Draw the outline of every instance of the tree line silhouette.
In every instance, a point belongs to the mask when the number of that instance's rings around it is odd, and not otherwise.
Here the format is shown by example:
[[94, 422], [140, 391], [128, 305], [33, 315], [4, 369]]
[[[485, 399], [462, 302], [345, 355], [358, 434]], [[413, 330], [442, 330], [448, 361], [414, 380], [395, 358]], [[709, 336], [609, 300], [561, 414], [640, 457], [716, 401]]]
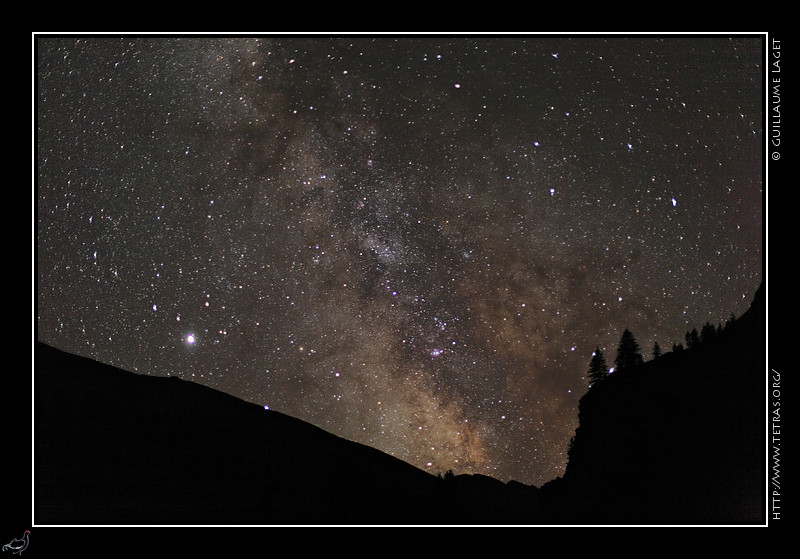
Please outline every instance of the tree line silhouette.
[[[630, 369], [642, 364], [644, 360], [638, 343], [630, 330], [625, 327], [618, 345], [613, 367], [609, 367], [601, 349], [597, 347], [593, 353], [590, 361], [587, 377], [589, 381], [589, 388], [601, 381], [612, 373]], [[684, 335], [685, 346], [680, 342], [672, 344], [672, 351], [677, 352], [694, 347], [711, 340], [737, 320], [732, 313], [730, 318], [723, 326], [720, 322], [716, 327], [709, 322], [705, 323], [699, 332], [695, 327]], [[653, 360], [662, 357], [662, 351], [657, 341], [655, 340], [652, 351]]]

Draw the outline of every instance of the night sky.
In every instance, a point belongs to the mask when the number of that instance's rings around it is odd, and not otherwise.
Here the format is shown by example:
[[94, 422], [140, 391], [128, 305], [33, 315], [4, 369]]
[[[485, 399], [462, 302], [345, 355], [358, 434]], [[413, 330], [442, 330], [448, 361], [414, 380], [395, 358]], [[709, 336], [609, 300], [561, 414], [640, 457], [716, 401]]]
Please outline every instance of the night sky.
[[611, 365], [624, 328], [631, 330], [648, 360], [655, 341], [667, 352], [694, 327], [721, 323], [746, 311], [763, 276], [764, 37], [692, 36], [255, 36], [39, 36], [35, 36], [35, 329], [40, 341], [137, 373], [188, 379], [315, 424], [335, 434], [381, 449], [432, 473], [478, 473], [539, 486], [562, 474], [593, 350], [600, 347]]

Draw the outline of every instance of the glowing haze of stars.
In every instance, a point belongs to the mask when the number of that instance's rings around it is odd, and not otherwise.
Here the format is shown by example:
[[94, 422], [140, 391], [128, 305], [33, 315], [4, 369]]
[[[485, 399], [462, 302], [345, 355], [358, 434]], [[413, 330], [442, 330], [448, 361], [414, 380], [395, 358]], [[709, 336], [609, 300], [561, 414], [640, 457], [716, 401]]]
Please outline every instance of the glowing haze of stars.
[[633, 332], [647, 360], [655, 341], [666, 352], [692, 328], [721, 323], [745, 311], [762, 277], [763, 44], [760, 37], [218, 37], [39, 37], [36, 41], [36, 319], [38, 340], [127, 370], [195, 381], [312, 423], [338, 435], [375, 447], [431, 472], [479, 473], [539, 485], [562, 474], [592, 353], [598, 346], [612, 362], [623, 329]]

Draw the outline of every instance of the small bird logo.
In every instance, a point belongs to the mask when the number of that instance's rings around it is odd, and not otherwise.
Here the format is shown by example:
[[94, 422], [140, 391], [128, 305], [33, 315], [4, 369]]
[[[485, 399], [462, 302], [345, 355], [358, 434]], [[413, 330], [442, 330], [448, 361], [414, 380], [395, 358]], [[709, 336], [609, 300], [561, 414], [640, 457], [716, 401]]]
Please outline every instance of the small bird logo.
[[20, 539], [14, 539], [8, 543], [3, 546], [3, 551], [10, 551], [14, 554], [18, 555], [27, 548], [29, 541], [29, 537], [30, 531], [26, 530], [22, 538]]

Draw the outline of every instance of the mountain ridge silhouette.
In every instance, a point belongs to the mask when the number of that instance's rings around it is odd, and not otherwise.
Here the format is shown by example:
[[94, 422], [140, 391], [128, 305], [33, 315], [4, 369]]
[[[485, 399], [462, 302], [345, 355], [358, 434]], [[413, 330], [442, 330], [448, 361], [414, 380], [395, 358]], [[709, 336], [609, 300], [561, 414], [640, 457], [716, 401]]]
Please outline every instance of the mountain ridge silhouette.
[[190, 381], [131, 373], [36, 342], [34, 370], [34, 522], [43, 525], [259, 525], [668, 524], [763, 523], [766, 460], [763, 455], [766, 431], [762, 369], [765, 345], [765, 302], [761, 287], [748, 311], [713, 339], [685, 351], [666, 353], [631, 370], [613, 374], [589, 389], [579, 402], [579, 420], [564, 475], [539, 488], [512, 481], [505, 483], [484, 475], [433, 475], [371, 447], [339, 437], [305, 422]]
[[307, 524], [422, 524], [505, 523], [537, 514], [536, 488], [513, 482], [506, 484], [486, 476], [464, 475], [440, 478], [371, 447], [342, 438], [303, 421], [178, 377], [155, 377], [131, 373], [37, 342], [34, 397], [34, 519], [40, 524], [225, 524], [264, 525]]

